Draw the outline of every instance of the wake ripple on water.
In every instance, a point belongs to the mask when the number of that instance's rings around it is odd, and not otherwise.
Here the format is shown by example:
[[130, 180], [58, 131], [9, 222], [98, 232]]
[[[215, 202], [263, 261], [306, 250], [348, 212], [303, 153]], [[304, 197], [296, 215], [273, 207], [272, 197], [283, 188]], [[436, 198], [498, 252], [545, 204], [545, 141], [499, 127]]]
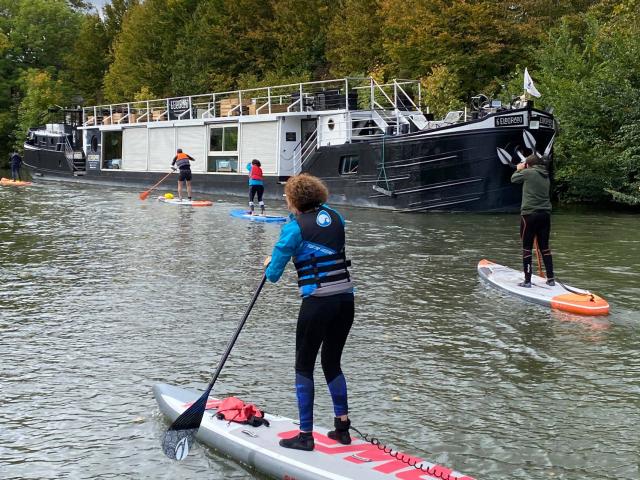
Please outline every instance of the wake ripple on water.
[[[640, 424], [640, 351], [638, 297], [640, 293], [640, 244], [637, 240], [638, 218], [622, 215], [556, 214], [552, 242], [559, 275], [574, 285], [591, 287], [611, 300], [613, 314], [604, 318], [578, 317], [519, 302], [480, 283], [475, 264], [482, 256], [516, 267], [519, 262], [517, 215], [401, 215], [374, 211], [342, 209], [348, 220], [348, 249], [356, 285], [356, 321], [345, 350], [343, 367], [349, 383], [352, 420], [357, 427], [402, 450], [451, 466], [480, 478], [581, 480], [587, 478], [638, 480], [637, 434]], [[232, 220], [228, 212], [239, 205], [235, 199], [214, 198], [214, 208], [199, 210], [170, 208], [152, 201], [139, 202], [137, 192], [45, 184], [27, 191], [0, 191], [0, 477], [28, 479], [65, 478], [262, 478], [207, 448], [197, 446], [186, 462], [172, 463], [163, 457], [158, 444], [166, 425], [151, 395], [152, 384], [160, 381], [202, 390], [262, 275], [262, 260], [278, 237], [279, 227]], [[280, 285], [267, 284], [215, 387], [214, 395], [238, 395], [279, 414], [296, 417], [293, 368], [295, 325], [299, 300], [294, 290], [294, 274], [288, 270]], [[316, 405], [317, 424], [331, 425], [331, 401], [319, 384]]]

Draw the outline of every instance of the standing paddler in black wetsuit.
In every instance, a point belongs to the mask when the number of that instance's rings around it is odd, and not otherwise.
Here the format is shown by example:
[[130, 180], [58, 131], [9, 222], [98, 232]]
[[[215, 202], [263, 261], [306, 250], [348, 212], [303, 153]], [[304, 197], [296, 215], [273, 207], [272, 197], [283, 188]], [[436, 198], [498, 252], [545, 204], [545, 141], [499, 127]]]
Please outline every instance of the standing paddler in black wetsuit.
[[550, 181], [548, 171], [543, 161], [537, 155], [533, 154], [526, 158], [524, 162], [520, 163], [511, 178], [511, 183], [523, 183], [521, 210], [520, 235], [523, 247], [522, 253], [525, 280], [518, 285], [527, 288], [531, 288], [532, 266], [532, 252], [535, 238], [541, 251], [547, 277], [546, 283], [551, 286], [555, 285], [552, 258], [549, 242], [551, 224], [550, 217], [552, 207], [550, 199]]
[[321, 348], [321, 364], [333, 403], [335, 430], [328, 433], [329, 437], [343, 444], [350, 444], [347, 392], [347, 384], [341, 368], [341, 355], [354, 319], [354, 299], [352, 282], [347, 267], [351, 265], [345, 256], [345, 234], [344, 221], [339, 213], [325, 205], [328, 195], [327, 188], [318, 178], [304, 174], [289, 178], [285, 186], [285, 193], [288, 207], [291, 212], [290, 221], [283, 226], [279, 239], [273, 249], [272, 255], [265, 260], [267, 280], [277, 283], [291, 257], [298, 274], [298, 285], [303, 299], [298, 316], [296, 332], [295, 382], [300, 422], [300, 433], [292, 438], [283, 439], [279, 442], [282, 447], [309, 451], [314, 450], [313, 427], [314, 382], [313, 372], [318, 352]]
[[183, 150], [178, 147], [176, 155], [173, 159], [171, 164], [174, 171], [175, 171], [174, 164], [179, 169], [178, 190], [178, 195], [181, 202], [182, 200], [182, 181], [186, 182], [187, 190], [188, 200], [192, 199], [191, 187], [192, 173], [190, 167], [190, 162], [196, 160], [182, 151]]

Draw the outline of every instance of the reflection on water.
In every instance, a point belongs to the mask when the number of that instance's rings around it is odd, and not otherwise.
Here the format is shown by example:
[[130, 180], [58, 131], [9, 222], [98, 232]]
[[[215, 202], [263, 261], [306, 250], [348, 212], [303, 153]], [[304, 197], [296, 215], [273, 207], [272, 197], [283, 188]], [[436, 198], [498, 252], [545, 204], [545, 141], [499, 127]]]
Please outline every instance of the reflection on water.
[[[638, 432], [640, 424], [640, 315], [637, 298], [640, 294], [640, 216], [618, 214], [558, 213], [553, 216], [552, 246], [559, 278], [573, 285], [590, 289], [608, 298], [613, 310], [609, 317], [591, 318], [556, 312], [506, 296], [480, 282], [475, 271], [478, 259], [486, 258], [515, 267], [519, 266], [518, 217], [511, 215], [406, 215], [375, 211], [343, 209], [348, 222], [348, 248], [357, 285], [357, 314], [344, 358], [354, 425], [403, 450], [451, 466], [481, 479], [638, 479]], [[191, 209], [139, 200], [135, 191], [42, 184], [28, 189], [0, 189], [0, 466], [1, 478], [256, 478], [256, 474], [206, 448], [197, 447], [185, 463], [170, 462], [162, 454], [158, 445], [165, 426], [152, 397], [151, 386], [159, 381], [203, 389], [262, 275], [262, 260], [278, 237], [279, 226], [246, 222], [228, 216], [241, 200], [215, 197], [213, 208]], [[286, 416], [296, 416], [293, 382], [293, 341], [298, 304], [292, 270], [287, 271], [281, 284], [266, 286], [215, 387], [216, 395], [237, 395]], [[317, 422], [329, 426], [332, 418], [328, 395], [318, 387]], [[284, 205], [269, 205], [274, 212]]]

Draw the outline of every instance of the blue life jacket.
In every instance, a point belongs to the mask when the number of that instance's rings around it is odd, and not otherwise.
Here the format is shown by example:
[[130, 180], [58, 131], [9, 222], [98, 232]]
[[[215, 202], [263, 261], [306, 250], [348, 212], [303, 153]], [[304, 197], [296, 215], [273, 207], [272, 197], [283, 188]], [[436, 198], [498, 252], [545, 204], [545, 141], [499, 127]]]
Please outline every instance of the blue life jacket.
[[345, 257], [345, 234], [343, 220], [337, 212], [324, 205], [316, 210], [298, 215], [296, 219], [300, 228], [302, 240], [302, 244], [294, 259], [294, 263], [298, 276], [298, 284], [301, 294], [305, 296], [313, 294], [317, 296], [336, 294], [352, 290], [351, 278], [348, 269], [352, 262]]
[[353, 286], [348, 269], [351, 263], [345, 256], [345, 239], [344, 222], [340, 214], [326, 205], [322, 205], [316, 210], [295, 216], [291, 215], [291, 221], [282, 227], [280, 237], [273, 250], [271, 262], [265, 271], [268, 281], [276, 282], [281, 276], [288, 262], [292, 257], [298, 274], [298, 285], [302, 296], [327, 296], [353, 292]]

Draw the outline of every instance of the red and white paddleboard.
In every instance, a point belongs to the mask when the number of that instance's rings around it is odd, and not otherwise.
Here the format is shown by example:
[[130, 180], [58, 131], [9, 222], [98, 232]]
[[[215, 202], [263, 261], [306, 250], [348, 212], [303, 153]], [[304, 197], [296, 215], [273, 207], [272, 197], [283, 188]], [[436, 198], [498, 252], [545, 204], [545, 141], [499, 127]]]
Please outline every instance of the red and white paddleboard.
[[163, 196], [159, 196], [158, 201], [173, 205], [184, 206], [200, 207], [207, 206], [212, 206], [213, 202], [206, 200], [194, 200], [174, 198], [166, 198]]
[[557, 282], [555, 286], [546, 285], [546, 279], [536, 275], [532, 275], [532, 288], [521, 287], [517, 284], [523, 281], [523, 272], [483, 259], [478, 264], [477, 268], [479, 275], [493, 286], [525, 300], [559, 310], [582, 315], [607, 315], [609, 311], [609, 304], [605, 299], [588, 291], [566, 285], [573, 291], [567, 290]]
[[[297, 480], [443, 480], [474, 480], [473, 478], [416, 457], [406, 456], [407, 460], [423, 469], [417, 469], [385, 453], [376, 446], [353, 437], [351, 445], [343, 445], [327, 437], [327, 429], [317, 427], [314, 432], [315, 448], [312, 452], [287, 449], [279, 446], [279, 439], [293, 436], [298, 433], [298, 425], [291, 419], [266, 413], [265, 417], [271, 425], [257, 427], [220, 420], [215, 417], [218, 400], [210, 398], [200, 427], [196, 436], [198, 440], [246, 465], [276, 479]], [[164, 384], [158, 384], [153, 387], [155, 397], [163, 414], [173, 421], [200, 397], [199, 393]]]

